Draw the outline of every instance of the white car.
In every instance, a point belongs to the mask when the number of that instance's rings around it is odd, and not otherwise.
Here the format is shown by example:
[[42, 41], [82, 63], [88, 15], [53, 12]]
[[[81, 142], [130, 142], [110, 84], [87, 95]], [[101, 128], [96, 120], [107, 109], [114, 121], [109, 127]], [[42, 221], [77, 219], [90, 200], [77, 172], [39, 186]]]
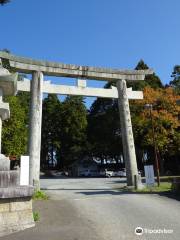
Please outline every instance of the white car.
[[114, 172], [112, 171], [105, 170], [105, 176], [108, 177], [112, 177], [114, 174]]
[[100, 172], [101, 177], [102, 176], [109, 177], [126, 177], [126, 170], [125, 169], [121, 169], [123, 170], [115, 171], [105, 170]]
[[[109, 177], [126, 177], [126, 169], [124, 168], [118, 171], [114, 171], [106, 170], [100, 172], [101, 177], [102, 176]], [[138, 171], [138, 174], [141, 175], [142, 174], [141, 171]]]

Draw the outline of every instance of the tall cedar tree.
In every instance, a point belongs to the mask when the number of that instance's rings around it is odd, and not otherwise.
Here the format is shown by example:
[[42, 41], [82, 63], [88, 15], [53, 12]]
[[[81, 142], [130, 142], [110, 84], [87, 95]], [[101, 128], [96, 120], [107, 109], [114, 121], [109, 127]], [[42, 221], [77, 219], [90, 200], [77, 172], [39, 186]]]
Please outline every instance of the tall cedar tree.
[[74, 96], [70, 96], [66, 98], [66, 100], [62, 103], [61, 114], [61, 134], [60, 132], [61, 145], [59, 153], [59, 159], [61, 167], [63, 167], [69, 165], [75, 161], [82, 158], [84, 155], [86, 150], [87, 140], [86, 136], [87, 122], [87, 111], [83, 101], [83, 97]]
[[43, 100], [42, 119], [42, 131], [41, 136], [42, 134], [41, 141], [41, 165], [43, 168], [47, 167], [51, 164], [52, 166], [57, 164], [56, 154], [60, 147], [61, 143], [60, 135], [61, 127], [61, 103], [56, 94], [50, 94]]

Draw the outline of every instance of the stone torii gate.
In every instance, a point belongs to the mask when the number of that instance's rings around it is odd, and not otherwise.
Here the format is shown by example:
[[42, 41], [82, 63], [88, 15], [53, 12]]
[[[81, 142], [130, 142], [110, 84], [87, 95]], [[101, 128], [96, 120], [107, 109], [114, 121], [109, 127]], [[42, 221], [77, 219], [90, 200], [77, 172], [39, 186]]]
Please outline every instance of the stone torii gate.
[[[111, 98], [118, 98], [123, 146], [123, 152], [127, 175], [127, 186], [135, 186], [135, 177], [137, 178], [138, 174], [137, 165], [132, 128], [129, 104], [129, 99], [142, 99], [144, 94], [140, 91], [132, 91], [132, 89], [126, 87], [126, 81], [131, 81], [144, 80], [145, 75], [154, 73], [152, 70], [123, 70], [82, 66], [34, 60], [27, 58], [18, 57], [4, 52], [0, 52], [1, 66], [11, 71], [32, 74], [32, 80], [30, 81], [26, 79], [17, 82], [17, 91], [30, 91], [31, 95], [30, 118], [29, 150], [30, 162], [30, 184], [35, 186], [35, 188], [39, 188], [40, 162], [41, 138], [42, 101], [43, 93], [49, 93], [71, 95], [76, 95]], [[43, 75], [62, 77], [77, 78], [77, 86], [70, 86], [51, 84], [50, 81], [43, 81]], [[109, 89], [92, 88], [86, 87], [86, 79], [92, 80], [111, 81], [117, 81], [117, 87], [113, 87]]]

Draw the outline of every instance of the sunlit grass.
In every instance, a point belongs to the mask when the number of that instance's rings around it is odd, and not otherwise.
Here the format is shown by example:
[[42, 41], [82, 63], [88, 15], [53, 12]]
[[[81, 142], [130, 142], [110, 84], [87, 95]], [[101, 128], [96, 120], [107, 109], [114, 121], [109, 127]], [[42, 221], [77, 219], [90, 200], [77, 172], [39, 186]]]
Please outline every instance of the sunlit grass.
[[49, 198], [45, 192], [43, 191], [38, 190], [40, 191], [35, 191], [35, 193], [33, 195], [32, 199], [35, 200], [48, 200]]
[[33, 217], [35, 222], [39, 221], [40, 220], [40, 216], [38, 212], [33, 212]]
[[154, 186], [149, 186], [149, 187], [145, 185], [144, 184], [144, 188], [136, 190], [132, 187], [125, 186], [118, 188], [113, 188], [113, 190], [116, 190], [122, 192], [132, 192], [147, 193], [169, 192], [172, 191], [171, 187], [171, 183], [169, 182], [161, 182], [159, 188], [156, 183]]
[[164, 182], [160, 183], [160, 185], [158, 188], [157, 184], [153, 186], [146, 186], [142, 189], [138, 190], [133, 190], [133, 192], [144, 192], [148, 193], [149, 191], [149, 193], [154, 192], [152, 193], [157, 192], [157, 193], [160, 192], [167, 192], [171, 191], [171, 183], [169, 182]]

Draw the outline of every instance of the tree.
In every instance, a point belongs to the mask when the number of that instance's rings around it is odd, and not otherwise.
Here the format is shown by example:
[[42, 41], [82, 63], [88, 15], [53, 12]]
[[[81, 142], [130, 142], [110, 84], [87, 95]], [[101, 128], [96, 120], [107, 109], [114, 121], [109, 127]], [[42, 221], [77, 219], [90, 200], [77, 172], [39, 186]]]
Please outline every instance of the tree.
[[66, 98], [66, 100], [62, 103], [61, 116], [61, 130], [60, 134], [61, 144], [60, 150], [58, 155], [61, 166], [62, 167], [66, 166], [83, 157], [86, 149], [86, 145], [87, 141], [86, 137], [87, 119], [87, 112], [82, 97], [72, 96], [70, 96]]
[[111, 160], [110, 159], [118, 161], [119, 158], [122, 153], [121, 133], [120, 126], [119, 115], [118, 110], [117, 101], [112, 99], [106, 99], [98, 98], [93, 104], [90, 110], [88, 118], [88, 140], [90, 143], [92, 156], [101, 159], [102, 163], [104, 159], [109, 160]]
[[60, 101], [57, 96], [57, 95], [53, 94], [49, 94], [48, 97], [43, 100], [42, 119], [42, 123], [41, 152], [41, 159], [42, 167], [48, 166], [51, 164], [53, 167], [56, 163], [57, 164], [56, 160], [56, 155], [59, 150], [61, 143], [60, 135], [61, 127], [61, 105]]
[[[127, 87], [132, 87], [133, 90], [142, 90], [146, 87], [150, 87], [154, 89], [163, 88], [163, 85], [159, 77], [154, 73], [150, 75], [146, 75], [144, 81], [137, 81], [127, 82]], [[146, 70], [150, 68], [145, 64], [143, 60], [140, 60], [135, 68], [135, 70]], [[105, 88], [110, 88], [112, 86], [116, 86], [116, 81], [109, 81], [105, 86]]]
[[[89, 134], [88, 139], [90, 139], [91, 145], [93, 152], [97, 156], [101, 158], [118, 158], [122, 153], [122, 147], [121, 134], [119, 114], [118, 105], [117, 100], [109, 99], [97, 99], [92, 106], [90, 110], [89, 118], [88, 123]], [[146, 86], [150, 86], [155, 89], [163, 86], [159, 78], [155, 74], [146, 76], [145, 81], [134, 82], [128, 83], [128, 87], [132, 87], [134, 91], [135, 90], [143, 90]], [[135, 69], [138, 70], [144, 70], [149, 68], [144, 62], [143, 60], [140, 60]], [[109, 88], [112, 86], [116, 86], [116, 82], [113, 81], [106, 83], [105, 88]], [[133, 106], [134, 107], [137, 111], [137, 106]], [[132, 109], [132, 105], [131, 108]]]
[[135, 70], [145, 70], [149, 69], [148, 65], [141, 59], [138, 63], [136, 67], [135, 66]]
[[173, 153], [178, 154], [179, 150], [177, 144], [176, 145], [178, 136], [177, 134], [180, 124], [178, 120], [178, 114], [180, 110], [180, 107], [176, 104], [176, 100], [179, 99], [179, 96], [175, 94], [174, 90], [172, 88], [158, 89], [154, 89], [149, 87], [145, 87], [143, 93], [144, 91], [144, 99], [140, 101], [132, 101], [131, 106], [131, 113], [135, 138], [136, 146], [139, 149], [145, 150], [148, 154], [150, 162], [152, 163], [154, 162], [153, 147], [152, 126], [150, 114], [149, 110], [144, 108], [145, 104], [152, 104], [153, 108], [152, 112], [152, 116], [155, 130], [155, 134], [156, 144], [159, 151], [159, 157], [161, 161], [161, 170], [163, 171], [164, 167], [164, 163], [171, 151], [172, 154], [172, 146], [177, 146], [176, 151]]
[[[143, 81], [127, 83], [128, 88], [129, 87], [132, 87], [134, 91], [135, 90], [143, 90], [144, 88], [149, 86], [150, 87], [155, 88], [153, 89], [162, 88], [163, 86], [163, 85], [159, 77], [154, 73], [150, 75], [147, 75], [145, 76], [145, 80]], [[143, 60], [140, 60], [135, 68], [135, 70], [146, 70], [150, 68], [145, 64]]]
[[10, 119], [7, 120], [3, 122], [2, 135], [2, 152], [6, 154], [7, 155], [15, 155], [16, 157], [20, 157], [20, 155], [28, 153], [27, 152], [28, 131], [28, 127], [27, 122], [28, 120], [26, 107], [22, 105], [22, 100], [20, 96], [20, 95], [16, 96], [10, 96], [5, 98], [5, 101], [9, 102], [10, 106], [10, 110], [11, 114]]
[[172, 75], [173, 79], [174, 78], [171, 82], [170, 80], [170, 86], [172, 86], [175, 90], [177, 93], [178, 94], [180, 94], [180, 66], [178, 65], [176, 65], [173, 70]]
[[[152, 129], [150, 114], [149, 110], [145, 110], [144, 105], [147, 103], [153, 105], [152, 115], [155, 127], [156, 139], [157, 145], [159, 152], [159, 157], [161, 161], [161, 171], [164, 167], [167, 169], [168, 156], [174, 162], [177, 170], [177, 163], [179, 158], [179, 135], [178, 133], [179, 129], [178, 114], [180, 110], [175, 101], [180, 98], [172, 88], [164, 88], [159, 78], [155, 74], [152, 76], [147, 76], [144, 81], [128, 84], [130, 86], [134, 89], [143, 90], [144, 94], [144, 99], [142, 100], [130, 101], [130, 105], [136, 153], [138, 162], [138, 167], [142, 168], [143, 164], [142, 159], [145, 152], [147, 155], [147, 160], [152, 164], [154, 161]], [[92, 153], [99, 157], [100, 157], [101, 153], [103, 158], [112, 156], [113, 152], [117, 154], [119, 149], [119, 155], [122, 151], [121, 142], [118, 142], [121, 137], [121, 131], [117, 104], [117, 100], [97, 99], [90, 110], [88, 123], [89, 135], [88, 139], [91, 141]], [[136, 68], [137, 70], [149, 68], [141, 59]], [[104, 88], [108, 88], [117, 83], [114, 82], [108, 82]], [[116, 146], [117, 148], [113, 150], [112, 146]], [[118, 132], [119, 138], [116, 138]], [[113, 144], [118, 141], [117, 145]]]
[[21, 109], [22, 107], [25, 113], [25, 117], [24, 121], [27, 126], [29, 125], [29, 118], [30, 118], [29, 114], [30, 110], [29, 112], [30, 104], [30, 93], [28, 92], [18, 92], [17, 95], [16, 95], [19, 100], [21, 107]]
[[0, 0], [0, 4], [3, 5], [4, 5], [10, 2], [10, 0]]
[[42, 163], [47, 165], [51, 162], [54, 167], [55, 165], [61, 168], [68, 166], [76, 160], [84, 156], [86, 147], [86, 138], [87, 116], [87, 112], [82, 97], [74, 97], [76, 96], [67, 97], [65, 101], [61, 104], [56, 95], [50, 94], [44, 99], [43, 104], [42, 127], [41, 157]]

